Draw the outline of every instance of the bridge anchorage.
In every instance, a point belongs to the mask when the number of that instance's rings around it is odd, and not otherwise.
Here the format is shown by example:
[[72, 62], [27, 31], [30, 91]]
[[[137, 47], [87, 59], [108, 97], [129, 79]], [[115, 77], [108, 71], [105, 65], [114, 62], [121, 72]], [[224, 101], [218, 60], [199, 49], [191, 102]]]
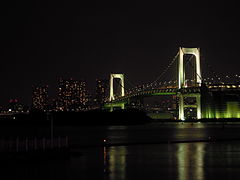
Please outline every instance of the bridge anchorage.
[[[127, 93], [125, 96], [124, 79], [124, 74], [110, 74], [110, 84], [109, 101], [105, 105], [106, 108], [110, 108], [110, 111], [113, 111], [113, 108], [117, 107], [123, 109], [124, 109], [126, 104], [129, 104], [131, 100], [138, 98], [140, 99], [143, 97], [147, 96], [170, 95], [176, 95], [178, 100], [178, 119], [183, 120], [187, 119], [186, 118], [185, 108], [192, 108], [196, 109], [196, 119], [202, 119], [201, 112], [201, 88], [202, 80], [200, 64], [200, 48], [186, 48], [180, 47], [177, 56], [174, 57], [178, 60], [178, 74], [176, 78], [177, 85], [174, 87], [164, 87], [166, 88], [159, 87], [155, 88], [151, 87], [150, 89], [137, 89], [137, 92]], [[186, 71], [184, 55], [192, 55], [196, 58], [191, 58], [187, 60], [195, 60], [194, 74], [194, 80], [193, 78], [194, 83], [189, 87], [187, 83], [186, 76]], [[113, 83], [116, 78], [120, 79], [120, 83], [121, 89], [120, 97], [115, 97], [114, 92]], [[192, 103], [186, 103], [186, 99], [189, 99], [190, 98]]]

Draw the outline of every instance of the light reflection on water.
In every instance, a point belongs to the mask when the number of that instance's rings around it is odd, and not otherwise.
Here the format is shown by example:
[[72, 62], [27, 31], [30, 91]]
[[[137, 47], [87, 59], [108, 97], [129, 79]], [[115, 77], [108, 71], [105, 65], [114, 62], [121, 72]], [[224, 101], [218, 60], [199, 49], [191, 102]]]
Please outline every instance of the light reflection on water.
[[67, 180], [75, 179], [88, 180], [93, 179], [116, 180], [134, 179], [141, 180], [146, 180], [159, 179], [170, 180], [174, 179], [179, 180], [193, 180], [216, 179], [220, 180], [233, 179], [238, 179], [240, 172], [240, 143], [208, 143], [200, 142], [198, 143], [185, 143], [167, 144], [127, 146], [117, 146], [97, 148], [90, 148], [82, 149], [82, 156], [78, 157], [74, 157], [65, 161], [65, 160], [33, 162], [33, 161], [10, 163], [8, 167], [6, 163], [2, 167], [2, 172], [14, 178], [8, 178], [11, 179], [23, 179], [28, 180], [37, 179], [50, 179]]
[[127, 153], [126, 146], [117, 146], [113, 147], [108, 147], [110, 148], [104, 147], [104, 172], [108, 174], [109, 174], [109, 179], [114, 180], [116, 179], [123, 180], [125, 179], [125, 173], [127, 163], [126, 160], [126, 155]]
[[[136, 174], [134, 176], [139, 179], [145, 179], [149, 174], [153, 176], [157, 176], [161, 177], [161, 173], [165, 174], [168, 170], [170, 174], [166, 174], [165, 179], [170, 179], [174, 177], [174, 179], [183, 180], [189, 180], [193, 179], [202, 180], [204, 179], [204, 167], [205, 147], [206, 143], [181, 143], [177, 144], [169, 144], [171, 145], [164, 144], [152, 146], [124, 146], [104, 147], [104, 171], [107, 177], [106, 179], [113, 180], [117, 179], [122, 180], [132, 176], [132, 174]], [[171, 156], [174, 154], [176, 156]]]
[[204, 147], [205, 149], [205, 143], [180, 143], [182, 144], [177, 144], [178, 149], [176, 154], [178, 171], [178, 179], [181, 180], [195, 179], [200, 180], [204, 179], [204, 168], [203, 170], [204, 162], [204, 158], [205, 152]]

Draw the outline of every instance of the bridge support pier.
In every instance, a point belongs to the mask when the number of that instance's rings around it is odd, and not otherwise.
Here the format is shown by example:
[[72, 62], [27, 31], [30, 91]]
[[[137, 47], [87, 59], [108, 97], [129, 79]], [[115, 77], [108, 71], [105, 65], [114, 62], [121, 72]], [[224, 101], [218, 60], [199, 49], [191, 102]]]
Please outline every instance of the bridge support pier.
[[185, 120], [184, 111], [184, 98], [182, 94], [180, 94], [179, 97], [179, 118], [177, 119], [184, 120]]
[[[178, 95], [179, 99], [179, 118], [177, 119], [184, 120], [186, 119], [184, 109], [189, 107], [190, 108], [196, 108], [197, 114], [196, 118], [199, 119], [201, 119], [201, 95], [200, 93], [194, 94], [183, 94], [181, 93]], [[185, 104], [184, 99], [186, 97], [192, 97], [196, 99], [196, 104], [192, 105], [193, 104], [188, 105], [190, 104]]]

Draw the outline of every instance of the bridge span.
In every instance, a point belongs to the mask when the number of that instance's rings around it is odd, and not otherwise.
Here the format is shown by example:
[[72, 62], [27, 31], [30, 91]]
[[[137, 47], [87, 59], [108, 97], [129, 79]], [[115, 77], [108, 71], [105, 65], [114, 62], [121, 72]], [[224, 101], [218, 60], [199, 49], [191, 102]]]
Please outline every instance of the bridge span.
[[[176, 96], [178, 111], [178, 119], [182, 120], [186, 120], [186, 109], [191, 108], [196, 109], [196, 119], [207, 118], [221, 118], [221, 116], [216, 116], [212, 115], [212, 111], [216, 111], [215, 115], [218, 110], [214, 110], [214, 105], [217, 102], [216, 97], [223, 101], [225, 96], [231, 95], [235, 95], [237, 98], [240, 97], [240, 84], [207, 84], [204, 82], [202, 80], [200, 64], [200, 48], [182, 48], [180, 47], [175, 59], [178, 60], [178, 76], [175, 85], [171, 86], [160, 87], [147, 86], [143, 88], [138, 88], [134, 91], [125, 91], [124, 80], [124, 74], [110, 74], [110, 89], [109, 98], [106, 102], [104, 106], [105, 108], [109, 108], [111, 112], [115, 107], [123, 109], [127, 107], [131, 107], [131, 102], [137, 99], [140, 100], [147, 97], [167, 95], [172, 96]], [[184, 60], [184, 54], [188, 54], [192, 55], [196, 59], [190, 58], [190, 61], [195, 60], [194, 75], [193, 83], [189, 86], [185, 77], [186, 71]], [[119, 96], [116, 96], [113, 89], [114, 79], [120, 79], [121, 92]], [[186, 99], [192, 99], [191, 101], [195, 103], [188, 103]], [[240, 113], [239, 116], [240, 119]]]

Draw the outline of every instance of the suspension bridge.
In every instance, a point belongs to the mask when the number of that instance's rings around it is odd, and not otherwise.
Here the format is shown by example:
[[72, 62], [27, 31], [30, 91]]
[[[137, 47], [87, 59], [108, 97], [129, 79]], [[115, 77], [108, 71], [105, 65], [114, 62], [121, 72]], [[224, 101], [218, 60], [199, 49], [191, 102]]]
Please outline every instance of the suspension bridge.
[[[167, 95], [168, 96], [175, 96], [178, 112], [178, 120], [185, 120], [188, 109], [193, 109], [196, 111], [196, 115], [195, 119], [208, 118], [240, 118], [240, 113], [236, 112], [231, 113], [235, 115], [229, 115], [229, 111], [228, 113], [221, 112], [221, 108], [217, 107], [222, 105], [229, 106], [229, 104], [226, 105], [225, 99], [230, 95], [235, 97], [235, 100], [239, 98], [240, 94], [240, 84], [238, 81], [234, 83], [227, 82], [223, 82], [223, 79], [218, 76], [212, 69], [210, 70], [213, 74], [215, 78], [203, 78], [202, 76], [200, 58], [200, 48], [186, 48], [180, 47], [179, 50], [167, 67], [155, 80], [150, 83], [132, 88], [127, 90], [125, 87], [124, 78], [124, 74], [111, 74], [110, 77], [109, 90], [110, 88], [109, 97], [105, 103], [104, 107], [109, 108], [111, 112], [116, 108], [124, 109], [131, 106], [133, 102], [140, 101], [146, 97]], [[174, 63], [177, 64], [177, 74], [173, 80], [170, 81], [158, 82], [168, 71], [172, 67]], [[119, 79], [120, 95], [114, 92], [114, 79]], [[188, 67], [191, 71], [186, 71]], [[217, 78], [217, 81], [212, 81]], [[238, 79], [240, 76], [236, 75]], [[230, 107], [224, 107], [229, 109]], [[228, 76], [226, 78], [230, 79]]]

